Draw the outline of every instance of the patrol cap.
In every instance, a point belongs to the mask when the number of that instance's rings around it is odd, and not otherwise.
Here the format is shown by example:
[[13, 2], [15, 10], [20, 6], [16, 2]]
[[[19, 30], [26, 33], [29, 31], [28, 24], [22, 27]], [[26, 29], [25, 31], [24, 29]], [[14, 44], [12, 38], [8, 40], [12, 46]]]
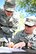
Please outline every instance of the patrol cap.
[[33, 26], [36, 25], [36, 17], [34, 16], [29, 16], [31, 17], [27, 17], [25, 23], [25, 24], [29, 26]]
[[11, 4], [15, 5], [15, 0], [6, 0], [6, 2], [10, 2]]
[[5, 2], [4, 6], [7, 11], [14, 11], [15, 7], [15, 4], [13, 4], [9, 2]]

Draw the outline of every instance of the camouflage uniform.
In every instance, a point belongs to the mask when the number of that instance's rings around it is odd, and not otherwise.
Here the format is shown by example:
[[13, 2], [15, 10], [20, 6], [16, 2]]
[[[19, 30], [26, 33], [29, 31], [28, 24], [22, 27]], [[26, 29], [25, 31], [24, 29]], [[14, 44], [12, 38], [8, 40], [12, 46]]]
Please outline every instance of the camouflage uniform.
[[[7, 36], [7, 37], [11, 37], [14, 31], [15, 32], [16, 29], [17, 29], [17, 23], [18, 23], [18, 20], [12, 16], [11, 17], [7, 17], [5, 13], [3, 10], [0, 11], [0, 37]], [[12, 19], [12, 20], [11, 19]], [[10, 20], [11, 20], [11, 21]]]
[[24, 42], [23, 41], [26, 43], [31, 42], [32, 44], [32, 48], [35, 49], [36, 49], [36, 35], [33, 34], [29, 35], [24, 32], [26, 31], [21, 31], [17, 33], [12, 40], [14, 43]]

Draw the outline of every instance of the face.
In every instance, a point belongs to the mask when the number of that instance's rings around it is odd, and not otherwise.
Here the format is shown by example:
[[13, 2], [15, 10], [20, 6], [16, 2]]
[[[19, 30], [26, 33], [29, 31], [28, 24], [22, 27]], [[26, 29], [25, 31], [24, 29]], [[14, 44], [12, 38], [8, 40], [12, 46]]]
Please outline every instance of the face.
[[8, 16], [12, 16], [13, 15], [13, 11], [9, 11], [5, 10], [6, 15]]
[[35, 27], [36, 26], [31, 26], [25, 25], [25, 32], [28, 34], [32, 34]]

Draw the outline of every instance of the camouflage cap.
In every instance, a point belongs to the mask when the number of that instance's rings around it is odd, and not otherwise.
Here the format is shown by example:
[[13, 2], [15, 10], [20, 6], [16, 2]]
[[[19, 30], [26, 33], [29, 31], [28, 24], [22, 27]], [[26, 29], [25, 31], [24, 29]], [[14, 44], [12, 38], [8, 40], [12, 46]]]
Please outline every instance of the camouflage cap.
[[33, 26], [36, 25], [36, 17], [34, 16], [29, 16], [31, 17], [27, 17], [25, 23], [25, 24], [29, 26]]
[[6, 0], [6, 2], [10, 2], [8, 3], [15, 5], [15, 0]]
[[15, 4], [13, 4], [9, 2], [5, 2], [5, 4], [4, 5], [6, 10], [9, 11], [14, 11], [15, 7]]

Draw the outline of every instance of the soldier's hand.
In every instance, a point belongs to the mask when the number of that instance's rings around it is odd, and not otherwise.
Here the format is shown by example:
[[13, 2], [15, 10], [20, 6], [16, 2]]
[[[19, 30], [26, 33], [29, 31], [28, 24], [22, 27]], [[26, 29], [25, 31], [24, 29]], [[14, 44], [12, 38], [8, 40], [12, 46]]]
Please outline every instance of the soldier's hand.
[[9, 48], [13, 48], [14, 44], [13, 42], [9, 42], [8, 44], [7, 42], [7, 45]]
[[25, 47], [26, 43], [25, 45], [25, 42], [20, 42], [16, 44], [12, 47], [15, 48], [20, 48]]
[[32, 42], [28, 42], [28, 47], [31, 48], [32, 48]]

